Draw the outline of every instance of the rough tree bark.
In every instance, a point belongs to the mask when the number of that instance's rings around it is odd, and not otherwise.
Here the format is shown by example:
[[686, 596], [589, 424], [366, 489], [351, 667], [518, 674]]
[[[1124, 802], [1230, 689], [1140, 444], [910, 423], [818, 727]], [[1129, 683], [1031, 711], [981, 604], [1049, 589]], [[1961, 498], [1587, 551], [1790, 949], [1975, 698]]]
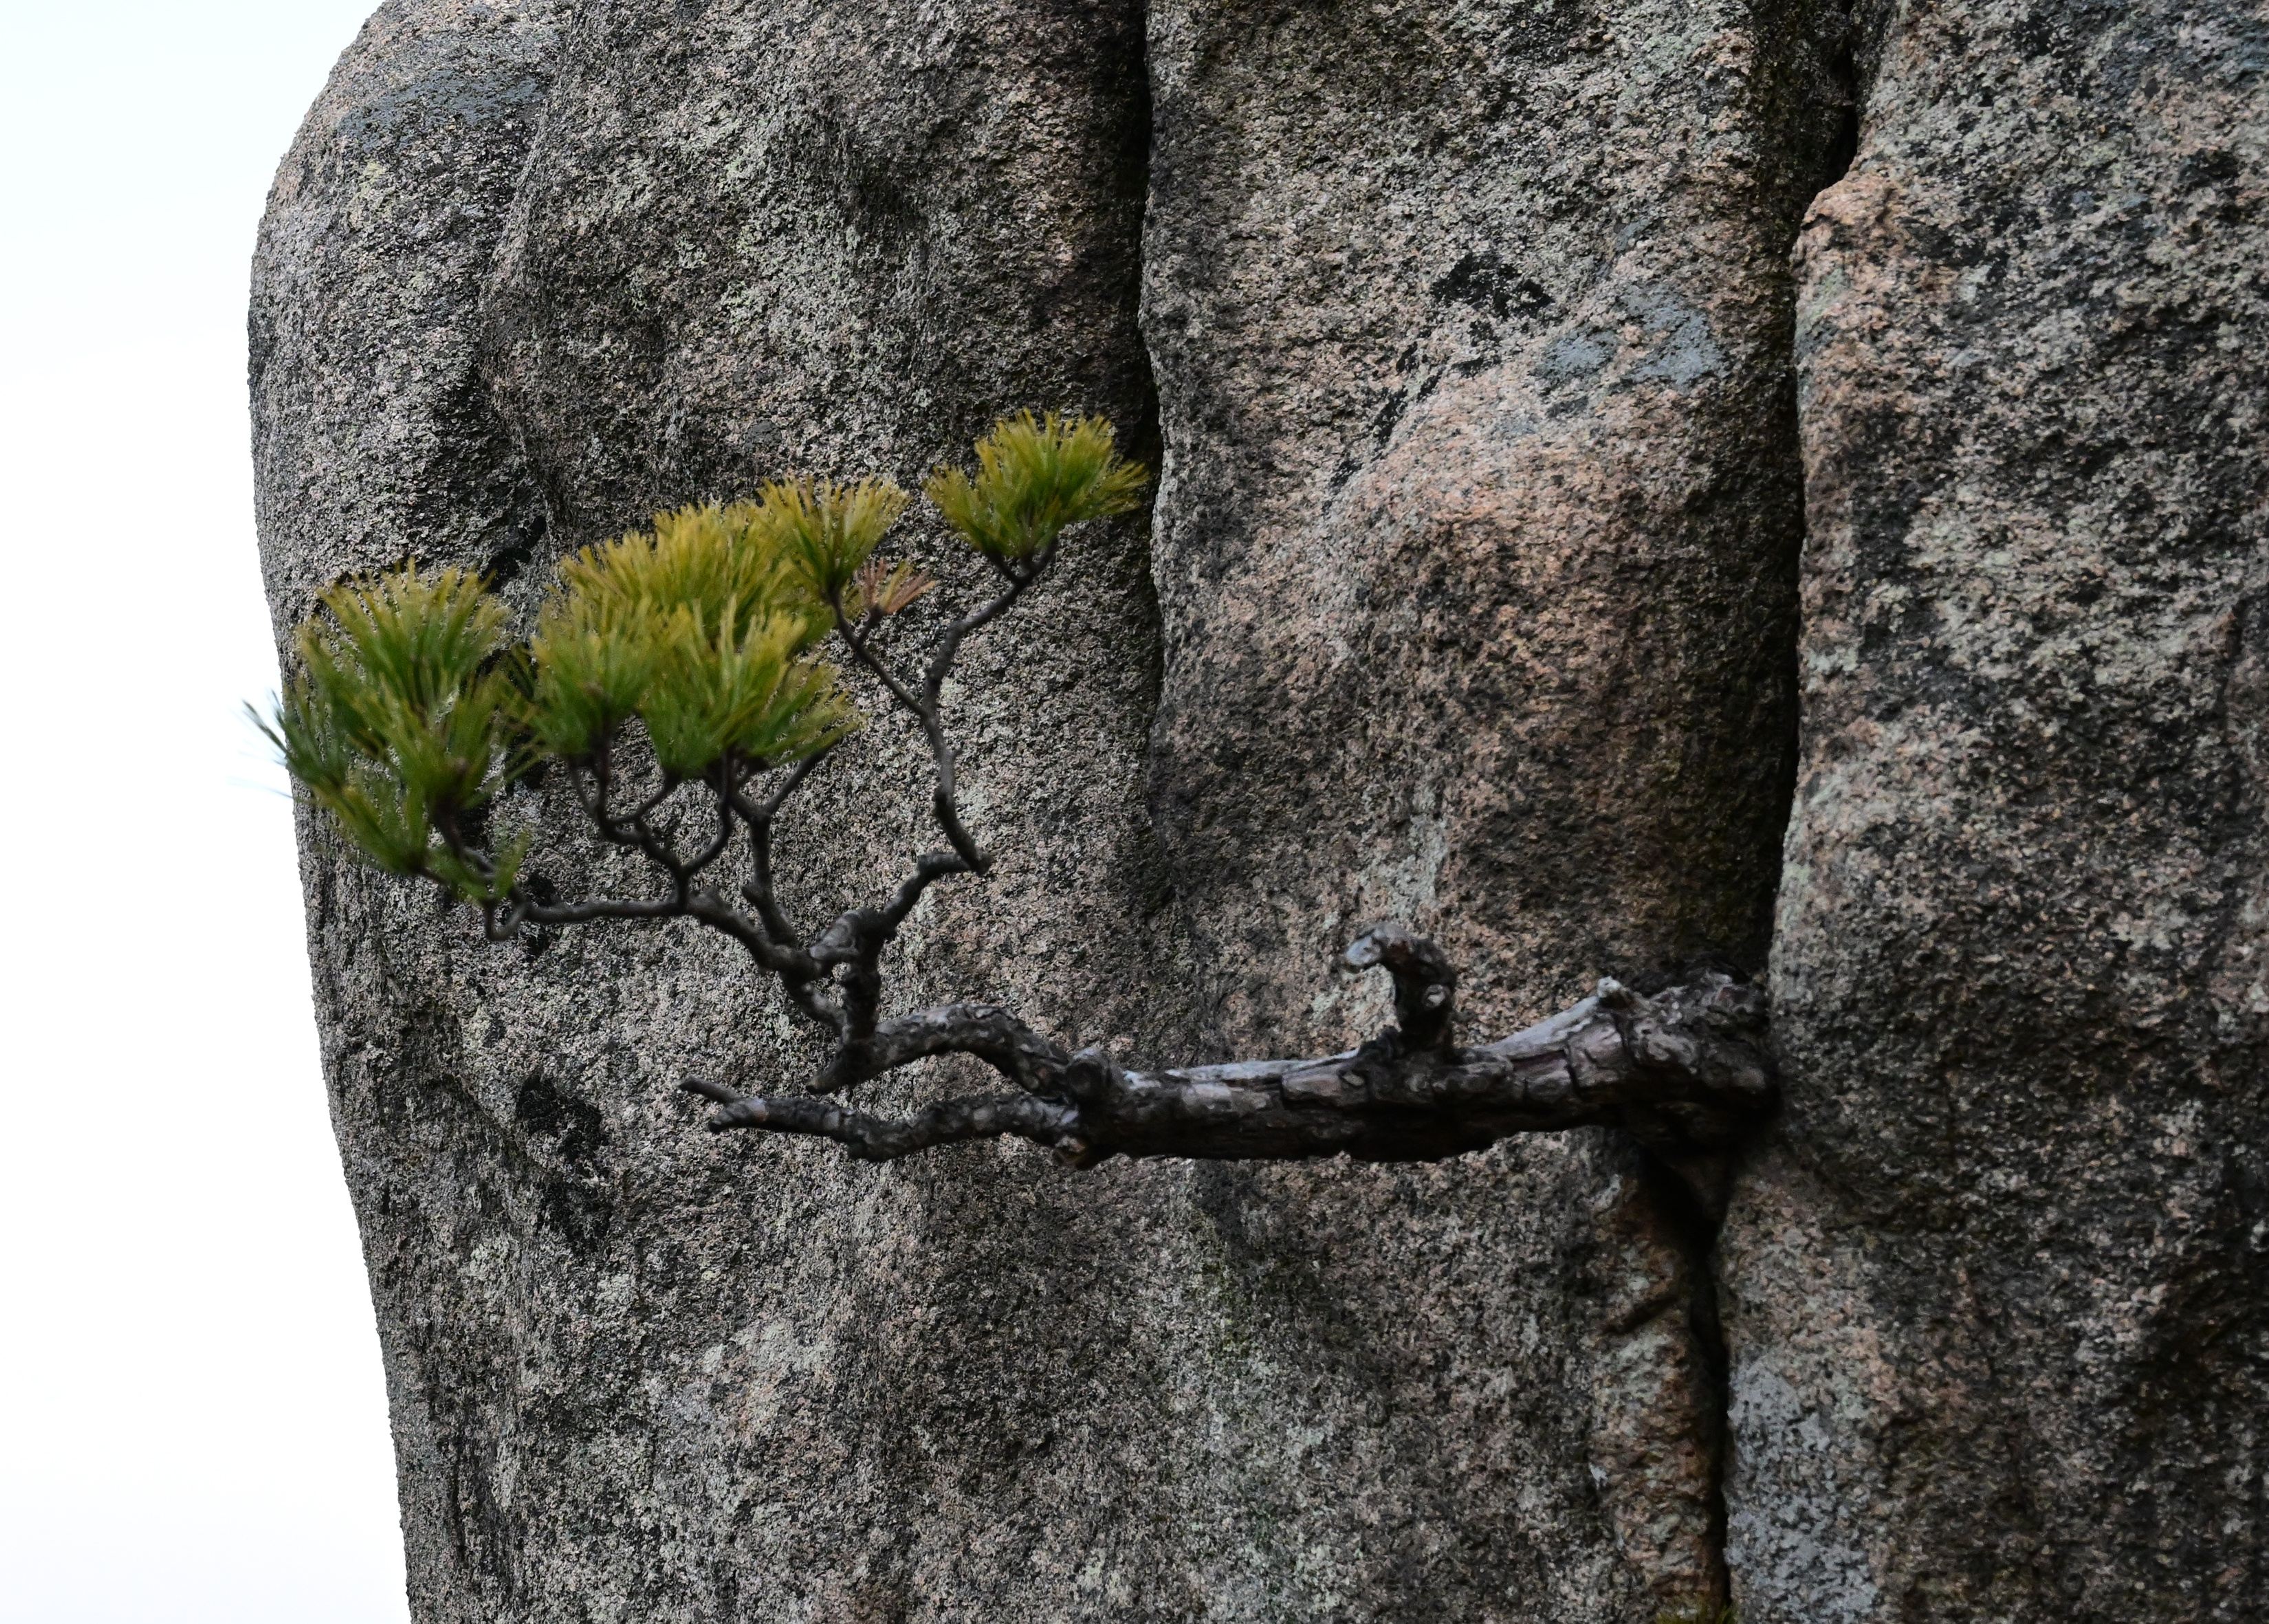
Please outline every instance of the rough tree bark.
[[[943, 1053], [977, 1057], [1018, 1085], [1021, 1094], [944, 1100], [913, 1118], [892, 1118], [846, 1109], [820, 1096], [744, 1096], [727, 1084], [705, 1081], [685, 1085], [725, 1107], [709, 1119], [713, 1131], [752, 1128], [831, 1138], [867, 1161], [888, 1161], [944, 1145], [1007, 1134], [1050, 1147], [1068, 1166], [1089, 1168], [1116, 1155], [1230, 1160], [1295, 1160], [1344, 1155], [1361, 1162], [1430, 1162], [1481, 1150], [1511, 1136], [1600, 1126], [1622, 1129], [1697, 1177], [1696, 1199], [1721, 1212], [1724, 1193], [1709, 1164], [1736, 1147], [1773, 1104], [1763, 993], [1719, 976], [1644, 998], [1609, 978], [1594, 996], [1525, 1031], [1477, 1048], [1455, 1045], [1446, 1030], [1447, 1000], [1437, 1000], [1414, 1021], [1409, 974], [1397, 975], [1402, 1023], [1353, 1052], [1307, 1059], [1246, 1061], [1147, 1073], [1129, 1071], [1097, 1050], [1067, 1052], [997, 1006], [955, 1004], [891, 1019], [866, 1044], [868, 1076]], [[1390, 939], [1407, 952], [1441, 959], [1438, 948], [1396, 929]], [[1349, 957], [1362, 962], [1387, 932], [1361, 937]]]

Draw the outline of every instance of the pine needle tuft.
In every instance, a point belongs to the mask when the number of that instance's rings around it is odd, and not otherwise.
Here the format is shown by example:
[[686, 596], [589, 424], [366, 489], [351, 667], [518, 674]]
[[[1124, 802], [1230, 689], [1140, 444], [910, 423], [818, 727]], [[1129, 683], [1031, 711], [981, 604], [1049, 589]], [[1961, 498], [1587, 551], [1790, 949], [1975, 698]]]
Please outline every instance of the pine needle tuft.
[[432, 875], [467, 897], [486, 895], [489, 882], [464, 867], [460, 853], [469, 826], [496, 792], [506, 716], [512, 699], [510, 679], [494, 662], [504, 644], [505, 611], [472, 575], [455, 568], [425, 575], [413, 565], [373, 579], [346, 582], [322, 595], [323, 612], [299, 628], [297, 639], [301, 668], [268, 718], [256, 717], [290, 771], [367, 860], [391, 874]]
[[1113, 426], [1100, 417], [1063, 418], [1053, 413], [1039, 420], [1027, 411], [1000, 421], [975, 447], [979, 466], [974, 477], [962, 469], [941, 468], [926, 482], [925, 491], [952, 527], [979, 551], [1002, 564], [1026, 562], [1050, 547], [1064, 529], [1085, 521], [1137, 509], [1149, 476], [1146, 469], [1117, 455]]
[[[938, 584], [925, 570], [875, 556], [911, 498], [884, 478], [845, 484], [804, 480], [766, 484], [755, 501], [688, 506], [656, 514], [651, 527], [584, 550], [565, 561], [525, 644], [509, 644], [506, 607], [467, 571], [404, 568], [335, 587], [297, 634], [298, 670], [260, 723], [300, 787], [368, 861], [392, 874], [426, 876], [468, 900], [527, 910], [516, 890], [529, 838], [494, 840], [486, 827], [489, 806], [516, 773], [552, 759], [594, 776], [603, 808], [617, 739], [640, 722], [668, 795], [693, 780], [712, 785], [729, 838], [728, 801], [756, 772], [810, 759], [846, 736], [861, 720], [815, 646], [834, 631], [870, 667], [876, 655], [855, 628], [905, 611]], [[1025, 414], [1001, 420], [977, 446], [978, 474], [941, 469], [926, 487], [951, 524], [1011, 579], [993, 609], [949, 629], [938, 661], [1033, 582], [1066, 528], [1137, 507], [1148, 474], [1118, 455], [1107, 421]], [[884, 673], [884, 684], [902, 704], [923, 707]]]
[[833, 623], [815, 591], [781, 515], [762, 502], [684, 508], [656, 516], [652, 533], [634, 533], [579, 554], [562, 567], [562, 587], [543, 606], [529, 646], [533, 675], [524, 720], [535, 754], [579, 760], [592, 757], [633, 714], [646, 720], [665, 772], [695, 778], [729, 756], [745, 763], [800, 758], [840, 738], [856, 719], [835, 690], [833, 671], [805, 657]]
[[761, 491], [753, 522], [763, 528], [767, 542], [796, 572], [822, 603], [841, 603], [884, 534], [898, 521], [911, 499], [905, 491], [888, 480], [867, 480], [850, 486], [805, 480], [767, 484]]

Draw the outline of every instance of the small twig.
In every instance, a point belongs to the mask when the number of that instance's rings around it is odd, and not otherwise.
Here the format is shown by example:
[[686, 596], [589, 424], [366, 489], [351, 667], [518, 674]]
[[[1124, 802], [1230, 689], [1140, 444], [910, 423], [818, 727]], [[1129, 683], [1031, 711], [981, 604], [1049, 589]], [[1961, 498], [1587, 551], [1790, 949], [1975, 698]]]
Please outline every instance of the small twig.
[[751, 811], [736, 792], [735, 805], [741, 808], [743, 817], [752, 823], [761, 821], [768, 824], [779, 813], [782, 807], [838, 746], [831, 744], [793, 764], [772, 795]]
[[719, 860], [729, 847], [734, 831], [733, 797], [728, 786], [730, 779], [721, 778], [711, 786], [716, 796], [717, 831], [707, 846], [686, 862], [684, 872], [688, 876], [698, 875]]
[[1377, 926], [1358, 937], [1346, 950], [1343, 962], [1350, 969], [1384, 968], [1393, 980], [1398, 1022], [1394, 1041], [1410, 1052], [1438, 1049], [1447, 1043], [1452, 1028], [1457, 973], [1445, 955], [1432, 941], [1415, 935], [1399, 924]]
[[1073, 1109], [1024, 1095], [999, 1095], [944, 1101], [909, 1118], [888, 1118], [846, 1110], [817, 1098], [747, 1099], [725, 1106], [708, 1125], [716, 1133], [743, 1127], [825, 1137], [846, 1145], [857, 1158], [876, 1162], [896, 1160], [924, 1149], [979, 1139], [1014, 1135], [1053, 1148], [1061, 1145], [1073, 1128], [1077, 1114]]
[[915, 871], [905, 880], [880, 915], [884, 926], [883, 940], [887, 941], [909, 916], [930, 885], [941, 879], [972, 871], [959, 853], [950, 852], [932, 852], [920, 854], [916, 860]]

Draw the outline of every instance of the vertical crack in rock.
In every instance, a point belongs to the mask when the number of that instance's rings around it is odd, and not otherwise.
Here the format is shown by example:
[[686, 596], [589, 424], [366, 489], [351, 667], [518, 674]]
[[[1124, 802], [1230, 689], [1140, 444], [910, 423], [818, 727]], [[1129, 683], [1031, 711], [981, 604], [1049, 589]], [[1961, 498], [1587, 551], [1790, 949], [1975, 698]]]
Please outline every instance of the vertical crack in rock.
[[[1380, 1023], [1376, 991], [1321, 973], [1359, 922], [1393, 915], [1443, 937], [1477, 1027], [1508, 1031], [1610, 972], [1638, 984], [1702, 960], [1757, 970], [1778, 895], [1772, 980], [1792, 1076], [1787, 1119], [1725, 1190], [1598, 1132], [1430, 1166], [1112, 1167], [1081, 1181], [988, 1146], [877, 1172], [814, 1147], [711, 1141], [669, 1086], [691, 1070], [793, 1081], [813, 1058], [717, 944], [632, 931], [492, 950], [307, 830], [311, 935], [335, 1112], [384, 1337], [419, 1624], [595, 1613], [1033, 1620], [1378, 1614], [1608, 1624], [1734, 1593], [1748, 1622], [2075, 1615], [2237, 1624], [2265, 1577], [2258, 1499], [2264, 1181], [2263, 610], [2258, 19], [2237, 5], [2098, 12], [1575, 0], [1319, 6], [714, 0], [705, 6], [395, 0], [351, 50], [278, 177], [255, 286], [253, 373], [265, 561], [279, 624], [330, 579], [414, 557], [489, 569], [524, 606], [566, 548], [786, 468], [915, 476], [1014, 405], [1105, 410], [1163, 466], [1155, 521], [1098, 541], [972, 663], [954, 704], [1001, 872], [913, 922], [905, 995], [1000, 998], [1069, 1042], [1127, 1037], [1141, 1058], [1325, 1049]], [[850, 750], [782, 864], [817, 913], [899, 863], [922, 810], [887, 722]]]

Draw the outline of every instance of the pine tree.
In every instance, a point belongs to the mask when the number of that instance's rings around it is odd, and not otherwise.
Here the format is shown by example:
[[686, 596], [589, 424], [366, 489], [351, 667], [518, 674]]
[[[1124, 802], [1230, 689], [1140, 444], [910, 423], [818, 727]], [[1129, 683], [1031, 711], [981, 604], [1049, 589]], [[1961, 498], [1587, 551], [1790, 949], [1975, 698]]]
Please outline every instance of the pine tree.
[[[924, 494], [987, 568], [994, 595], [944, 623], [917, 675], [902, 668], [885, 629], [938, 585], [927, 572], [879, 552], [912, 498], [889, 481], [769, 483], [750, 501], [683, 508], [565, 562], [525, 640], [512, 639], [506, 607], [463, 571], [403, 569], [335, 587], [297, 637], [298, 672], [262, 723], [302, 792], [367, 862], [476, 905], [492, 941], [536, 927], [686, 919], [729, 936], [834, 1047], [806, 1092], [750, 1095], [708, 1078], [683, 1085], [718, 1104], [709, 1126], [823, 1135], [873, 1161], [979, 1137], [1020, 1135], [1083, 1167], [1115, 1155], [1429, 1160], [1482, 1148], [1509, 1134], [1610, 1123], [1630, 1130], [1684, 1175], [1707, 1207], [1722, 1200], [1723, 1153], [1772, 1101], [1760, 992], [1711, 973], [1647, 997], [1615, 983], [1529, 1030], [1478, 1048], [1455, 1041], [1456, 971], [1435, 944], [1391, 923], [1364, 931], [1346, 952], [1350, 969], [1383, 968], [1394, 980], [1397, 1024], [1347, 1056], [1134, 1073], [1096, 1048], [1072, 1054], [1000, 1006], [964, 1002], [884, 1017], [885, 950], [932, 884], [989, 873], [994, 859], [964, 823], [943, 691], [965, 641], [1023, 602], [1080, 528], [1136, 509], [1149, 479], [1102, 419], [1024, 414], [1002, 420], [975, 447], [977, 470], [937, 469]], [[861, 721], [827, 653], [861, 668], [919, 727], [931, 759], [939, 848], [921, 853], [891, 895], [800, 937], [775, 891], [772, 833], [799, 791]], [[500, 830], [500, 798], [516, 778], [563, 771], [595, 839], [644, 858], [659, 882], [652, 896], [562, 899], [538, 878], [531, 834]], [[831, 1096], [943, 1053], [973, 1056], [1000, 1072], [1015, 1091], [949, 1101], [898, 1118], [843, 1108]], [[743, 880], [729, 897], [717, 879], [737, 853]]]

